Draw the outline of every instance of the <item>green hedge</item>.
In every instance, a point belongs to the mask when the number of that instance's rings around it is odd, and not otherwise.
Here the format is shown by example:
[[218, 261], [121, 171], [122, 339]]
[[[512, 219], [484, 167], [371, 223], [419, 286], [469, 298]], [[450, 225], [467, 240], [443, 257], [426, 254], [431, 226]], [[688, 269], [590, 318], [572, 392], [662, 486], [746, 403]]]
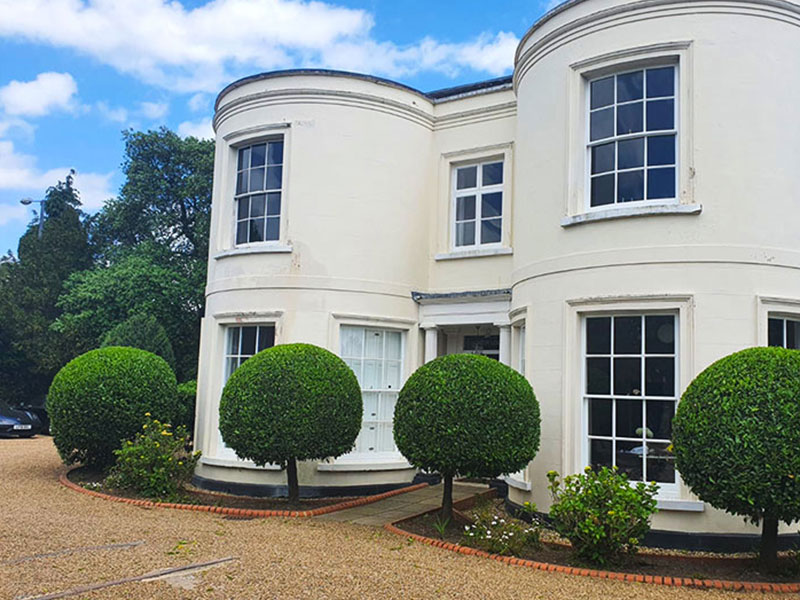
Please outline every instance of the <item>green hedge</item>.
[[146, 419], [145, 413], [149, 412], [163, 422], [172, 422], [177, 414], [177, 385], [174, 373], [163, 359], [149, 352], [128, 347], [108, 347], [88, 352], [74, 359], [61, 369], [52, 382], [47, 399], [47, 408], [51, 421], [51, 431], [54, 442], [64, 462], [68, 464], [78, 462], [104, 468], [114, 463], [114, 450], [120, 448], [123, 441], [132, 439], [140, 430]]
[[189, 435], [193, 435], [194, 427], [196, 406], [197, 384], [196, 379], [178, 384], [177, 389], [178, 397], [179, 413], [174, 424], [176, 427], [181, 426], [185, 427]]
[[135, 314], [117, 325], [107, 332], [100, 347], [121, 346], [137, 348], [151, 352], [163, 358], [174, 371], [175, 365], [175, 358], [172, 346], [165, 328], [153, 316], [144, 314]]

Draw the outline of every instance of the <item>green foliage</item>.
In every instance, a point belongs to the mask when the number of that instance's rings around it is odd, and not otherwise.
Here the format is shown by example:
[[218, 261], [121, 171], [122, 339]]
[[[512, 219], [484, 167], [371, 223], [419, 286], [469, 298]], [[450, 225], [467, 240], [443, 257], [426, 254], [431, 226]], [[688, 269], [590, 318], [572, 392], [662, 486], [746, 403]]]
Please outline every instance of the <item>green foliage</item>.
[[147, 419], [133, 441], [127, 440], [121, 448], [114, 451], [116, 462], [105, 481], [106, 488], [130, 491], [153, 500], [171, 502], [180, 500], [183, 488], [191, 479], [195, 465], [201, 453], [187, 450], [190, 446], [189, 436], [184, 427], [177, 427], [173, 433], [171, 426], [151, 417], [150, 413], [145, 413]]
[[103, 339], [100, 347], [121, 346], [137, 348], [151, 352], [161, 357], [174, 369], [175, 359], [171, 343], [164, 327], [151, 315], [140, 313], [130, 317], [109, 330]]
[[444, 539], [447, 529], [451, 521], [451, 518], [444, 518], [440, 515], [433, 521], [433, 526], [439, 535], [440, 539]]
[[308, 344], [287, 344], [263, 350], [243, 363], [231, 376], [224, 389], [220, 403], [220, 429], [224, 442], [240, 456], [251, 460], [258, 465], [273, 463], [285, 465], [292, 459], [307, 460], [338, 456], [351, 450], [361, 427], [362, 403], [360, 388], [355, 375], [339, 357], [324, 349]]
[[800, 519], [800, 352], [781, 348], [751, 348], [724, 357], [699, 374], [684, 392], [673, 422], [672, 438], [677, 467], [686, 483], [699, 498], [720, 509], [757, 521], [767, 518], [790, 522]]
[[435, 471], [447, 476], [458, 475], [480, 477], [492, 477], [522, 469], [534, 458], [539, 447], [540, 425], [539, 407], [531, 386], [522, 375], [497, 361], [479, 355], [457, 354], [440, 357], [420, 367], [408, 380], [400, 392], [395, 411], [394, 438], [399, 450], [412, 465], [427, 471]]
[[177, 389], [178, 393], [179, 414], [176, 419], [176, 423], [186, 428], [187, 432], [192, 432], [194, 428], [196, 404], [197, 384], [197, 380], [192, 380], [179, 384]]
[[480, 549], [494, 554], [522, 556], [526, 553], [541, 548], [540, 538], [541, 532], [540, 527], [535, 521], [529, 524], [499, 512], [492, 503], [486, 503], [477, 507], [472, 513], [474, 524], [465, 526], [462, 541], [466, 545]]
[[154, 354], [134, 348], [109, 347], [91, 351], [74, 359], [61, 369], [55, 377], [48, 393], [47, 404], [54, 444], [66, 464], [78, 462], [102, 468], [110, 466], [114, 461], [113, 451], [119, 448], [123, 441], [132, 439], [145, 423], [145, 413], [150, 412], [163, 422], [173, 421], [177, 411], [177, 386], [175, 375], [164, 360]]
[[596, 472], [587, 466], [583, 474], [568, 475], [561, 481], [557, 472], [551, 471], [547, 474], [553, 501], [549, 513], [554, 529], [569, 540], [577, 556], [586, 562], [602, 566], [617, 560], [624, 554], [633, 554], [650, 527], [650, 518], [656, 511], [657, 484], [639, 482], [632, 486], [626, 475], [605, 467]]

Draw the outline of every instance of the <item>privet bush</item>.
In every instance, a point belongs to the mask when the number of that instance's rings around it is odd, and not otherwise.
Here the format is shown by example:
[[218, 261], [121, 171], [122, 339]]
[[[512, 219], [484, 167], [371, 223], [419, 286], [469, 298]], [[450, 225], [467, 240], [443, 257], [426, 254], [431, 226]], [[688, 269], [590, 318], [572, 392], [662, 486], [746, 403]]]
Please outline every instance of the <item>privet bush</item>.
[[290, 500], [295, 501], [299, 498], [296, 461], [337, 457], [351, 450], [361, 427], [362, 403], [360, 387], [355, 375], [342, 359], [327, 350], [308, 344], [286, 344], [263, 350], [243, 363], [232, 375], [224, 388], [220, 404], [220, 429], [224, 442], [240, 456], [260, 465], [274, 463], [286, 466]]
[[650, 518], [656, 511], [656, 495], [659, 487], [654, 483], [647, 484], [640, 482], [632, 486], [626, 475], [605, 467], [596, 472], [588, 466], [582, 474], [569, 475], [561, 481], [557, 472], [551, 471], [547, 474], [553, 501], [549, 513], [554, 529], [565, 538], [569, 539], [577, 556], [587, 562], [602, 566], [615, 561], [625, 554], [635, 553], [641, 540], [650, 528]]
[[175, 358], [172, 346], [165, 328], [153, 316], [139, 313], [132, 316], [118, 324], [107, 332], [100, 347], [118, 346], [138, 348], [155, 354], [163, 358], [174, 371], [175, 365]]
[[197, 380], [191, 380], [177, 385], [179, 413], [176, 418], [176, 425], [185, 427], [187, 431], [191, 434], [194, 430], [196, 404], [197, 384]]
[[177, 427], [174, 432], [171, 426], [151, 417], [150, 413], [146, 413], [147, 420], [142, 426], [134, 441], [126, 440], [121, 449], [115, 450], [116, 462], [105, 481], [106, 487], [134, 492], [140, 495], [158, 501], [174, 502], [181, 499], [181, 492], [185, 484], [189, 482], [200, 452], [192, 453], [190, 449], [190, 439], [184, 427]]
[[51, 431], [54, 443], [65, 463], [69, 464], [77, 462], [101, 468], [109, 467], [114, 461], [114, 452], [125, 441], [133, 438], [145, 422], [144, 413], [149, 412], [164, 422], [172, 421], [177, 411], [177, 386], [175, 376], [168, 364], [155, 354], [134, 348], [109, 347], [90, 351], [74, 359], [62, 368], [52, 382], [47, 399], [47, 410], [51, 420]]
[[699, 498], [715, 507], [762, 524], [761, 559], [768, 568], [774, 565], [777, 555], [777, 530], [779, 521], [791, 522], [800, 519], [800, 352], [781, 348], [752, 348], [729, 355], [714, 363], [697, 376], [684, 392], [674, 420], [672, 437], [677, 467], [686, 483]]
[[454, 476], [494, 477], [523, 469], [534, 457], [539, 447], [540, 415], [538, 403], [527, 380], [511, 368], [485, 356], [465, 354], [441, 356], [417, 369], [402, 388], [396, 405], [394, 423], [394, 439], [399, 450], [412, 465], [423, 470], [440, 473], [444, 479], [443, 516], [450, 519], [452, 512], [452, 480]]

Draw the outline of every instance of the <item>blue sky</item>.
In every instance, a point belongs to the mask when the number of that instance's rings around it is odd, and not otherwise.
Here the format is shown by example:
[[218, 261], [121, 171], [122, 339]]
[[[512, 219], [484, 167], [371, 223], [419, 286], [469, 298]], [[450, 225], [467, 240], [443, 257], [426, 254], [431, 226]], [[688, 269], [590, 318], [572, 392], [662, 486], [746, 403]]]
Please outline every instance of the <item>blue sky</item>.
[[474, 0], [211, 0], [0, 0], [0, 255], [15, 248], [33, 213], [18, 202], [22, 197], [42, 198], [46, 188], [64, 178], [70, 167], [77, 171], [76, 183], [88, 212], [96, 211], [106, 198], [116, 195], [121, 184], [122, 129], [146, 130], [164, 125], [184, 135], [210, 136], [214, 97], [223, 86], [240, 77], [264, 71], [300, 67], [334, 68], [381, 75], [425, 91], [510, 74], [516, 43], [533, 22], [557, 2], [553, 0], [509, 0], [491, 3]]

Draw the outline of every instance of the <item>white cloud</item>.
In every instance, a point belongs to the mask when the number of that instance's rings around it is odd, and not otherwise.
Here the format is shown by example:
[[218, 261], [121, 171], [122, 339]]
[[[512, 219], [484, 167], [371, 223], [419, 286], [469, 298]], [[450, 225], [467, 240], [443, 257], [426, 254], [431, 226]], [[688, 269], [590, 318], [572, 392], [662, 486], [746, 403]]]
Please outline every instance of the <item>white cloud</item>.
[[75, 108], [74, 98], [77, 93], [77, 84], [69, 73], [44, 72], [39, 74], [33, 81], [24, 82], [13, 80], [0, 89], [0, 105], [7, 115], [36, 117], [45, 115], [55, 110], [70, 110]]
[[179, 124], [177, 132], [180, 136], [185, 137], [192, 136], [201, 139], [214, 139], [214, 133], [210, 117], [196, 121], [186, 121]]
[[165, 102], [140, 102], [140, 112], [145, 117], [152, 120], [160, 120], [167, 115], [169, 108], [169, 104]]
[[96, 110], [105, 118], [110, 121], [118, 123], [126, 123], [129, 118], [128, 110], [123, 107], [111, 107], [104, 101], [100, 101], [95, 104]]
[[369, 12], [318, 1], [298, 0], [214, 0], [193, 8], [186, 7], [176, 0], [139, 0], [135, 2], [103, 0], [0, 0], [0, 37], [13, 37], [75, 50], [151, 84], [182, 92], [216, 92], [233, 78], [259, 70], [312, 66], [357, 70], [394, 77], [431, 69], [453, 75], [465, 67], [497, 76], [511, 69], [516, 38], [512, 33], [486, 34], [462, 43], [441, 43], [428, 38], [407, 47], [377, 40], [372, 36], [373, 18]]
[[0, 204], [0, 226], [6, 225], [8, 223], [14, 221], [23, 221], [27, 219], [28, 211], [26, 207], [20, 204]]
[[187, 104], [190, 110], [194, 112], [198, 112], [207, 108], [209, 100], [207, 95], [201, 92], [193, 95], [189, 100]]

